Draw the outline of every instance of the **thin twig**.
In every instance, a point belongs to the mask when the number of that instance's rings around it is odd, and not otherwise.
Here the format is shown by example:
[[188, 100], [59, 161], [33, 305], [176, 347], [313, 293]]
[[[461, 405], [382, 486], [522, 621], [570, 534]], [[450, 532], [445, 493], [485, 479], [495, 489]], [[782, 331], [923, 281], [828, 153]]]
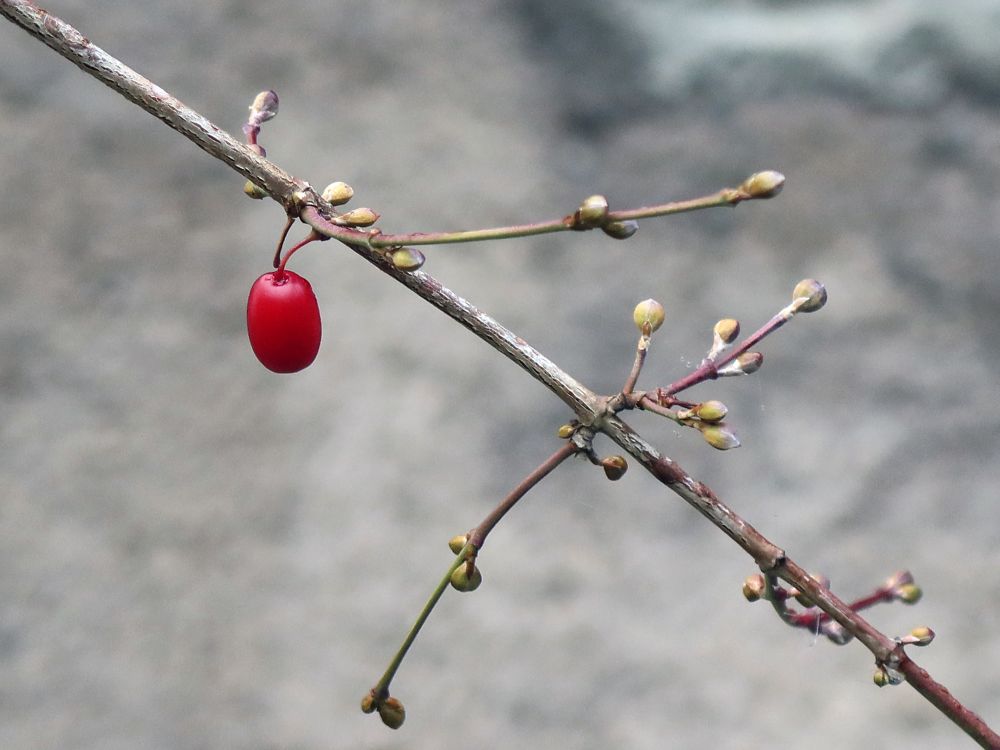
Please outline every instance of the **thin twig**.
[[[693, 479], [674, 461], [660, 454], [607, 408], [607, 399], [595, 395], [510, 331], [424, 273], [406, 273], [395, 269], [369, 243], [373, 234], [335, 225], [319, 212], [317, 197], [305, 181], [297, 180], [93, 44], [72, 26], [25, 0], [0, 0], [0, 13], [98, 79], [161, 120], [259, 186], [319, 232], [351, 245], [356, 252], [453, 318], [530, 373], [563, 400], [584, 424], [604, 433], [647, 468], [658, 479], [703, 514], [748, 553], [765, 573], [773, 573], [807, 595], [815, 604], [865, 645], [879, 661], [905, 674], [909, 684], [985, 748], [1000, 748], [1000, 737], [910, 659], [899, 645], [878, 631], [791, 560], [776, 546], [719, 500], [706, 485]], [[654, 208], [612, 214], [617, 218], [643, 218], [657, 214]]]
[[371, 690], [374, 700], [381, 701], [388, 697], [390, 685], [408, 651], [451, 580], [452, 574], [464, 563], [473, 561], [491, 531], [507, 512], [529, 491], [563, 462], [580, 450], [573, 441], [567, 441], [545, 461], [521, 481], [468, 536], [467, 540], [430, 596], [381, 678]]
[[497, 506], [469, 535], [469, 542], [477, 553], [484, 545], [487, 537], [496, 525], [528, 491], [563, 462], [580, 450], [573, 441], [567, 441], [544, 462], [518, 484]]

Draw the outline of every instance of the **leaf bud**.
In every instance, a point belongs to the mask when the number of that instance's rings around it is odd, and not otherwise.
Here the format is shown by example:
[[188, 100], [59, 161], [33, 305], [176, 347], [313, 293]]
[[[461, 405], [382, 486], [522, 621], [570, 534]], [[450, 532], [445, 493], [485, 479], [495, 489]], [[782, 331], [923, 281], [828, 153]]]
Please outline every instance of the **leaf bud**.
[[748, 577], [744, 580], [742, 591], [744, 596], [748, 602], [754, 602], [760, 600], [764, 595], [766, 588], [764, 576], [760, 574], [756, 574]]
[[405, 272], [412, 272], [418, 270], [424, 265], [426, 258], [424, 254], [416, 248], [400, 247], [390, 253], [390, 259], [394, 267]]
[[754, 173], [741, 184], [740, 190], [748, 194], [751, 199], [766, 199], [773, 198], [781, 192], [785, 181], [785, 176], [779, 172], [770, 170]]
[[450, 578], [450, 583], [452, 587], [461, 592], [471, 592], [478, 588], [482, 582], [482, 574], [478, 567], [473, 567], [471, 577], [468, 573], [469, 564], [462, 564], [453, 572]]
[[845, 645], [853, 639], [853, 635], [838, 622], [831, 620], [825, 620], [822, 624], [822, 632], [830, 641], [836, 645]]
[[704, 426], [701, 430], [702, 437], [714, 448], [718, 450], [727, 450], [739, 447], [741, 443], [736, 434], [723, 424], [719, 423]]
[[899, 639], [902, 644], [913, 645], [921, 647], [929, 645], [933, 641], [935, 634], [931, 628], [924, 626], [912, 629], [909, 635]]
[[895, 589], [903, 585], [915, 583], [912, 573], [906, 570], [902, 571], [898, 571], [888, 578], [883, 585], [887, 589]]
[[[803, 607], [808, 608], [815, 606], [815, 603], [807, 595], [800, 591], [796, 591], [794, 595], [795, 600]], [[829, 579], [825, 576], [818, 574], [811, 574], [811, 578], [823, 589], [829, 589], [830, 585]]]
[[568, 423], [560, 426], [557, 432], [558, 437], [562, 439], [567, 439], [571, 437], [576, 430], [576, 426], [572, 423]]
[[380, 215], [371, 209], [366, 207], [359, 207], [338, 216], [334, 221], [338, 224], [357, 227], [366, 227], [375, 224], [378, 220]]
[[896, 588], [895, 593], [896, 598], [906, 604], [914, 604], [918, 602], [922, 596], [922, 591], [919, 586], [911, 583], [904, 584]]
[[746, 352], [717, 370], [717, 375], [721, 377], [744, 375], [751, 374], [759, 369], [763, 361], [763, 355], [758, 352]]
[[361, 709], [363, 713], [370, 714], [376, 710], [376, 702], [374, 697], [369, 691], [361, 700]]
[[461, 534], [453, 537], [449, 540], [448, 545], [451, 550], [455, 555], [459, 554], [468, 542], [468, 534]]
[[390, 696], [378, 706], [378, 711], [383, 724], [392, 729], [397, 729], [401, 727], [405, 720], [405, 710], [403, 704], [396, 698]]
[[660, 328], [664, 321], [665, 317], [665, 311], [661, 303], [653, 299], [646, 299], [635, 306], [633, 314], [633, 321], [640, 332], [644, 335], [648, 335]]
[[626, 459], [620, 455], [612, 455], [602, 459], [601, 464], [608, 479], [612, 481], [617, 481], [626, 473], [628, 466]]
[[273, 118], [278, 112], [279, 101], [276, 92], [272, 90], [268, 90], [258, 93], [249, 108], [251, 114], [250, 121], [257, 126]]
[[599, 195], [592, 195], [585, 199], [581, 204], [576, 213], [576, 219], [578, 223], [585, 227], [595, 227], [602, 223], [608, 213], [608, 202], [605, 196]]
[[891, 681], [889, 675], [884, 668], [880, 667], [874, 672], [873, 677], [874, 684], [878, 687], [884, 687], [891, 684]]
[[694, 415], [704, 422], [709, 423], [714, 423], [721, 422], [728, 413], [728, 409], [725, 404], [717, 400], [710, 400], [696, 405], [692, 411]]
[[738, 321], [734, 319], [727, 318], [718, 321], [715, 325], [713, 331], [714, 336], [723, 344], [728, 345], [733, 343], [739, 335], [740, 329], [740, 325]]
[[816, 280], [812, 279], [804, 279], [795, 286], [792, 297], [795, 308], [797, 312], [812, 312], [821, 309], [825, 304], [827, 300], [827, 292], [823, 284]]
[[353, 189], [347, 183], [340, 181], [336, 181], [326, 186], [322, 193], [323, 199], [335, 206], [343, 205], [350, 201], [354, 194]]
[[601, 227], [602, 231], [607, 235], [615, 239], [624, 240], [633, 236], [637, 231], [639, 226], [637, 221], [633, 220], [624, 220], [622, 221], [614, 221], [605, 223]]
[[244, 193], [252, 199], [259, 200], [268, 197], [269, 194], [262, 188], [251, 181], [247, 180], [244, 186]]

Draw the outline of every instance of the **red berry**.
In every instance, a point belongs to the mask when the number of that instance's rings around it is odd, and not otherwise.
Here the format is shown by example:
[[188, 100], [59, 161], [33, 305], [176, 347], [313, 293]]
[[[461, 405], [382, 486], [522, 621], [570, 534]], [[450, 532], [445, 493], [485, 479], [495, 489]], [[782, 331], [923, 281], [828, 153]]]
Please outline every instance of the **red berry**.
[[321, 339], [321, 322], [318, 304], [309, 281], [288, 270], [278, 270], [263, 275], [256, 280], [250, 290], [247, 306], [247, 329], [253, 351], [263, 365], [274, 372], [289, 373], [300, 371], [312, 363], [318, 352]]

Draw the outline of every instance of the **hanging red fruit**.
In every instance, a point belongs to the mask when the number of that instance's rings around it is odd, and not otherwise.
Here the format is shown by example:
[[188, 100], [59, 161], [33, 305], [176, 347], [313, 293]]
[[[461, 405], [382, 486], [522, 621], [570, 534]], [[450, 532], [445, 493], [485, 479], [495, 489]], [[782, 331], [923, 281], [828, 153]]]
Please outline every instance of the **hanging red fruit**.
[[277, 373], [290, 373], [302, 370], [313, 362], [318, 352], [321, 339], [321, 322], [318, 302], [308, 281], [294, 272], [280, 269], [260, 276], [251, 287], [247, 305], [247, 329], [253, 352], [264, 366]]

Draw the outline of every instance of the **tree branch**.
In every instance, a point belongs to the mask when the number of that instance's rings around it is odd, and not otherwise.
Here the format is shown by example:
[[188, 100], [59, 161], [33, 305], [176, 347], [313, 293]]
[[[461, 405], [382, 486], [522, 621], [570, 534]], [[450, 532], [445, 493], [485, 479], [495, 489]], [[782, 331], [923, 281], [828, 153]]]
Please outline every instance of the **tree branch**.
[[[1000, 749], [1000, 737], [909, 658], [898, 643], [876, 630], [847, 604], [825, 589], [781, 550], [717, 498], [707, 486], [691, 477], [674, 460], [662, 455], [613, 412], [606, 398], [596, 395], [510, 331], [425, 273], [397, 270], [377, 249], [404, 237], [415, 243], [414, 235], [383, 236], [337, 225], [323, 214], [330, 209], [303, 180], [296, 179], [92, 43], [73, 27], [26, 0], [0, 0], [0, 13], [51, 48], [174, 129], [254, 183], [261, 186], [291, 214], [295, 214], [321, 234], [341, 240], [374, 265], [480, 337], [545, 385], [573, 410], [581, 424], [604, 433], [638, 461], [661, 482], [689, 503], [744, 549], [764, 572], [776, 575], [807, 595], [820, 609], [845, 628], [870, 650], [878, 662], [903, 673], [910, 685], [984, 747]], [[695, 205], [673, 204], [680, 210], [735, 203], [752, 197], [771, 197], [781, 186], [765, 179], [755, 187], [748, 180], [741, 188], [744, 196], [727, 189]], [[635, 219], [672, 213], [662, 206], [608, 214], [618, 219]], [[434, 241], [458, 241], [487, 238], [472, 235]], [[577, 227], [546, 225], [545, 232]]]

